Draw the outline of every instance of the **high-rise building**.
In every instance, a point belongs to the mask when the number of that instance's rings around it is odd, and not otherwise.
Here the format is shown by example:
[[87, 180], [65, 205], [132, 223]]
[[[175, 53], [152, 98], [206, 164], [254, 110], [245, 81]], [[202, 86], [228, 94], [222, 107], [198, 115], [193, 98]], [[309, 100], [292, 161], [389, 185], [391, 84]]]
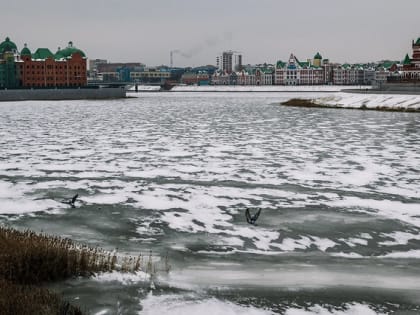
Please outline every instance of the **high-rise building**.
[[235, 51], [228, 50], [230, 51], [224, 51], [221, 56], [217, 56], [216, 59], [216, 64], [218, 69], [225, 73], [229, 74], [235, 71], [241, 71], [243, 67], [242, 55]]
[[222, 70], [227, 73], [231, 73], [233, 70], [233, 52], [231, 51], [227, 51], [222, 53]]

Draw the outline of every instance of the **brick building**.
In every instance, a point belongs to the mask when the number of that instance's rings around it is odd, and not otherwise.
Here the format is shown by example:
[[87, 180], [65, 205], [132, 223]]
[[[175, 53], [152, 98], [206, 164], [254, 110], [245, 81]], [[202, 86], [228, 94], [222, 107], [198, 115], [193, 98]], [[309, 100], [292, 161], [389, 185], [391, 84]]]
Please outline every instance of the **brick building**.
[[83, 51], [74, 47], [71, 41], [65, 49], [60, 49], [54, 54], [47, 48], [38, 48], [33, 54], [26, 45], [19, 54], [15, 44], [7, 37], [4, 42], [0, 44], [0, 65], [4, 65], [2, 70], [3, 77], [0, 72], [0, 87], [7, 88], [34, 88], [57, 87], [79, 87], [87, 85], [87, 60]]
[[413, 54], [412, 52], [412, 57], [411, 60], [408, 54], [407, 54], [403, 62], [403, 70], [401, 75], [403, 80], [412, 81], [420, 81], [420, 39], [419, 37], [415, 43], [413, 39], [412, 46]]

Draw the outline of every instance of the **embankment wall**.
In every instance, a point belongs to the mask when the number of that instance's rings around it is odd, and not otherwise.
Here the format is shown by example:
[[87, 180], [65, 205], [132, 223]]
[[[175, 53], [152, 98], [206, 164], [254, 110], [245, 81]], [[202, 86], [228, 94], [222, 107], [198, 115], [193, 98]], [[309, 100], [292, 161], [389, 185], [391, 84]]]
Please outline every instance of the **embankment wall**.
[[116, 87], [118, 88], [102, 88], [94, 89], [90, 88], [62, 89], [10, 89], [0, 90], [0, 101], [13, 101], [36, 100], [67, 100], [90, 99], [103, 99], [126, 98], [126, 92], [124, 88]]

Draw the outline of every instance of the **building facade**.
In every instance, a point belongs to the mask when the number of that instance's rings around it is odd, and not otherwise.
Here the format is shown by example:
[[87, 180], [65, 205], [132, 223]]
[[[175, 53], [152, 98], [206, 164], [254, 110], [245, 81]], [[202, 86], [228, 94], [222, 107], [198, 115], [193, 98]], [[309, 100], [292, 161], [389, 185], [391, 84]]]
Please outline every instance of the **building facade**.
[[195, 72], [191, 71], [189, 72], [185, 72], [181, 77], [181, 82], [182, 84], [191, 85], [208, 85], [209, 83], [210, 78], [209, 74], [205, 71], [201, 71]]
[[7, 37], [0, 45], [0, 88], [14, 88], [18, 86], [18, 76], [19, 74], [16, 67], [15, 60], [18, 55], [18, 51], [16, 45]]
[[322, 66], [322, 59], [321, 55], [317, 52], [313, 60], [309, 60], [305, 62], [300, 62], [293, 53], [291, 54], [287, 62], [278, 61], [276, 65], [275, 76], [274, 84], [279, 85], [316, 85], [325, 84], [325, 72]]
[[402, 81], [412, 81], [419, 82], [420, 80], [420, 36], [415, 42], [413, 39], [412, 46], [412, 58], [409, 58], [408, 53], [406, 56], [403, 62], [403, 68], [400, 76]]
[[60, 49], [54, 54], [47, 48], [39, 48], [32, 54], [26, 43], [20, 54], [15, 44], [7, 37], [4, 42], [0, 44], [0, 88], [31, 88], [64, 87], [79, 87], [87, 85], [87, 64], [86, 57], [83, 51], [74, 47], [71, 41], [65, 49]]

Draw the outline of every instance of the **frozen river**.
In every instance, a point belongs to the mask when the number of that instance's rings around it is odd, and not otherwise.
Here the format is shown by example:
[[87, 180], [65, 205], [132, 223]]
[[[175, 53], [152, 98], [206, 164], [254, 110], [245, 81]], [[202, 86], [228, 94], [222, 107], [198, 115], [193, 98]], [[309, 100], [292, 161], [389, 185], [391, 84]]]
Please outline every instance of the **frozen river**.
[[[275, 314], [300, 315], [389, 314], [399, 310], [403, 314], [419, 314], [420, 305], [420, 114], [391, 112], [283, 107], [280, 102], [299, 95], [289, 93], [150, 93], [123, 100], [0, 103], [0, 223], [68, 237], [82, 243], [128, 254], [147, 253], [151, 250], [156, 258], [169, 256], [170, 272], [158, 271], [153, 285], [140, 274], [111, 273], [88, 279], [74, 279], [53, 286], [74, 303], [81, 305], [94, 314]], [[261, 215], [255, 226], [247, 224], [244, 213], [247, 206], [253, 212], [262, 207]], [[78, 193], [81, 198], [74, 210], [59, 202]]]

